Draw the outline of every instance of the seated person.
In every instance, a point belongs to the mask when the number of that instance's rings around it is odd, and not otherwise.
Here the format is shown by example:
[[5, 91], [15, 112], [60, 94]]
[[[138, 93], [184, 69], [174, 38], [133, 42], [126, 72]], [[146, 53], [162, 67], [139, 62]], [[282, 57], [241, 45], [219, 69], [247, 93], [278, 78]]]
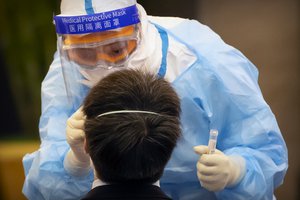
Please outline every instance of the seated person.
[[159, 188], [159, 180], [176, 144], [181, 134], [180, 125], [180, 102], [176, 93], [170, 84], [162, 78], [153, 74], [136, 70], [127, 69], [118, 71], [112, 73], [100, 81], [96, 86], [92, 88], [85, 100], [83, 106], [83, 113], [87, 116], [84, 124], [85, 138], [85, 150], [90, 156], [94, 166], [96, 179], [93, 183], [93, 189], [82, 199], [86, 200], [95, 199], [144, 199], [150, 200], [171, 199]]

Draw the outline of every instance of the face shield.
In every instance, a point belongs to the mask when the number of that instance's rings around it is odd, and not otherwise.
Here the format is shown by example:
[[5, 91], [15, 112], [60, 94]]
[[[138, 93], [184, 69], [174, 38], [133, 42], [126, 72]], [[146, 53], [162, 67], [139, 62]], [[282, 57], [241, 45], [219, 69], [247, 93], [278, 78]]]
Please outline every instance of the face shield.
[[131, 6], [115, 10], [93, 14], [74, 16], [57, 15], [54, 18], [58, 40], [58, 47], [60, 55], [63, 73], [68, 96], [73, 101], [83, 95], [86, 86], [91, 87], [95, 84], [102, 78], [108, 74], [125, 66], [127, 62], [138, 47], [140, 40], [140, 21], [138, 11], [135, 4]]

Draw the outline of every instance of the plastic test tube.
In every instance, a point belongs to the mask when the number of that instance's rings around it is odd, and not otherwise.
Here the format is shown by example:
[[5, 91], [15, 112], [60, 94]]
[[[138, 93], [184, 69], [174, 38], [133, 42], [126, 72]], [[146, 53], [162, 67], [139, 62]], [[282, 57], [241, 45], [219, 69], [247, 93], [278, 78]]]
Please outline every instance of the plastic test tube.
[[214, 129], [211, 129], [210, 132], [210, 136], [208, 146], [209, 152], [207, 153], [212, 154], [215, 152], [217, 142], [218, 130]]

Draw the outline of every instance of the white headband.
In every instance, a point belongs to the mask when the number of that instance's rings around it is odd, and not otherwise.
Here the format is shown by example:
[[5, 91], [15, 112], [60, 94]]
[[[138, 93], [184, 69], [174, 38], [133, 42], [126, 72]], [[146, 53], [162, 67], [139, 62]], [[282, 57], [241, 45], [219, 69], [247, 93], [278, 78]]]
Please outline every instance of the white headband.
[[113, 111], [107, 112], [100, 114], [95, 118], [97, 118], [107, 115], [122, 113], [138, 113], [151, 114], [159, 116], [163, 116], [161, 114], [154, 112], [149, 111], [135, 110], [120, 110], [116, 111]]

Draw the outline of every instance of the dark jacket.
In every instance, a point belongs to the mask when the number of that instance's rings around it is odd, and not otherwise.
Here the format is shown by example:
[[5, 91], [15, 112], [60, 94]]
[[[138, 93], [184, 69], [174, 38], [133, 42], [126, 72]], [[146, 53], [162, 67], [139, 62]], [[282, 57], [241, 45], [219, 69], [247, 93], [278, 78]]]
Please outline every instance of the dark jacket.
[[160, 187], [154, 185], [148, 184], [133, 185], [129, 184], [111, 184], [113, 185], [109, 185], [99, 186], [94, 188], [81, 200], [106, 200], [110, 199], [129, 200], [171, 200], [171, 198], [166, 195], [160, 188]]

